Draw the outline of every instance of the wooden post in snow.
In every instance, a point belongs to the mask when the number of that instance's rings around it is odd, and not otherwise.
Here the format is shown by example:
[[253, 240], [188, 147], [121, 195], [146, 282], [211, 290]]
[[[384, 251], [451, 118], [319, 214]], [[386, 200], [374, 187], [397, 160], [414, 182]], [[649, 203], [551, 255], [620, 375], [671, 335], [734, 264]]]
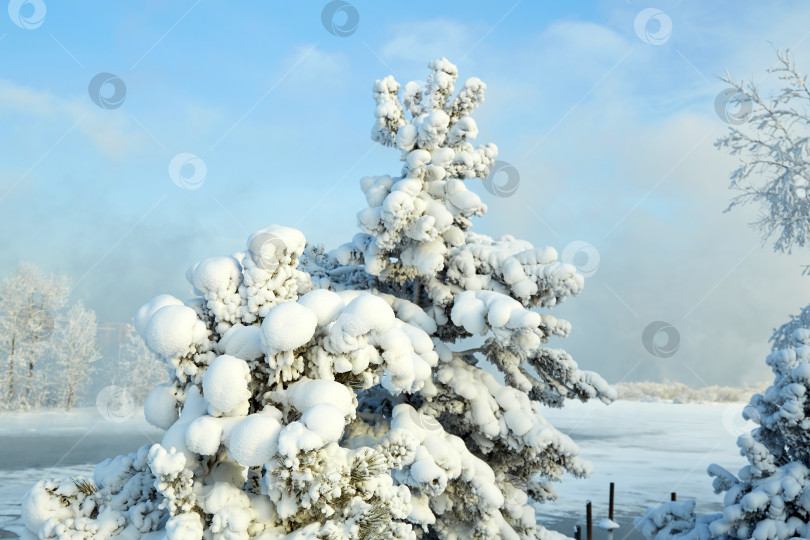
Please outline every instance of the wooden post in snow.
[[592, 519], [592, 506], [591, 501], [586, 501], [586, 520], [587, 540], [593, 540]]
[[613, 520], [614, 514], [614, 507], [615, 485], [612, 481], [610, 484], [609, 507], [608, 519], [605, 519], [599, 522], [598, 527], [606, 531], [606, 536], [607, 540], [613, 540], [615, 529], [619, 528], [619, 525]]
[[674, 502], [675, 502], [677, 498], [676, 493], [677, 492], [672, 492], [671, 495], [671, 501]]

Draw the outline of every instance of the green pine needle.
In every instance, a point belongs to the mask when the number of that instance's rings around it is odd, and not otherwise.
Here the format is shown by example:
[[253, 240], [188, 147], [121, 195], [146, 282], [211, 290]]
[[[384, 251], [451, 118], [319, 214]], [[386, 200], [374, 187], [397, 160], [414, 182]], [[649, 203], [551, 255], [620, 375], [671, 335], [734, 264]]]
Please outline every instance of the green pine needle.
[[71, 479], [80, 492], [86, 495], [91, 495], [98, 492], [98, 488], [90, 481], [84, 478], [80, 478], [78, 479], [71, 477]]

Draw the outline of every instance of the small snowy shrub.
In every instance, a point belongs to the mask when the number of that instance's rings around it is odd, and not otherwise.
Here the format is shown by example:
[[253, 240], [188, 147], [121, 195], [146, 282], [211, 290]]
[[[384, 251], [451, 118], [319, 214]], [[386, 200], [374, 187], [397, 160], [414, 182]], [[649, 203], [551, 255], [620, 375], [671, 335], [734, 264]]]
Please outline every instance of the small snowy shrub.
[[[542, 406], [560, 406], [568, 399], [613, 401], [616, 393], [595, 373], [580, 370], [567, 352], [543, 346], [551, 336], [567, 336], [570, 323], [540, 312], [583, 290], [583, 278], [551, 248], [537, 248], [510, 236], [494, 239], [471, 231], [471, 217], [483, 215], [487, 207], [468, 187], [470, 180], [486, 178], [498, 150], [491, 144], [472, 146], [478, 130], [471, 114], [484, 97], [485, 84], [472, 77], [454, 95], [457, 67], [444, 59], [434, 61], [425, 86], [410, 82], [403, 90], [391, 76], [375, 82], [376, 118], [372, 139], [399, 150], [404, 163], [400, 176], [365, 177], [360, 182], [369, 206], [357, 216], [361, 231], [348, 243], [330, 252], [307, 242], [300, 231], [273, 225], [250, 236], [245, 253], [203, 260], [186, 273], [197, 297], [187, 301], [160, 295], [137, 312], [134, 325], [149, 347], [170, 366], [171, 380], [151, 391], [144, 408], [147, 420], [166, 431], [161, 443], [98, 464], [92, 481], [99, 491], [85, 495], [71, 481], [42, 481], [32, 488], [23, 504], [25, 525], [42, 538], [164, 538], [172, 539], [549, 538], [557, 536], [537, 524], [534, 504], [555, 497], [551, 484], [567, 473], [586, 476], [592, 467], [578, 458], [578, 447], [541, 417]], [[479, 346], [459, 351], [464, 339]]]

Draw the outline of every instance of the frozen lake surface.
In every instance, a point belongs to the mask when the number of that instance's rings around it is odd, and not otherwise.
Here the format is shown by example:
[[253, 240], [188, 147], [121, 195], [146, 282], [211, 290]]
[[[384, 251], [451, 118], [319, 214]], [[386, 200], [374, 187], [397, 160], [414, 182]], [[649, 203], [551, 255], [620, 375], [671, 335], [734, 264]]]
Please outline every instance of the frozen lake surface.
[[[616, 482], [616, 516], [622, 527], [615, 535], [616, 540], [641, 538], [630, 530], [631, 518], [642, 513], [645, 507], [669, 500], [670, 492], [677, 492], [679, 499], [697, 498], [699, 512], [712, 512], [720, 509], [720, 496], [713, 494], [706, 468], [712, 463], [718, 463], [735, 472], [746, 463], [738, 453], [735, 442], [738, 435], [752, 426], [739, 417], [743, 404], [695, 404], [649, 403], [620, 401], [611, 405], [571, 403], [565, 409], [547, 410], [545, 415], [553, 425], [573, 438], [580, 446], [582, 456], [594, 464], [594, 474], [588, 479], [569, 478], [557, 487], [559, 501], [540, 506], [542, 525], [570, 535], [575, 521], [584, 518], [586, 500], [592, 500], [596, 522], [607, 516], [609, 482]], [[0, 415], [0, 538], [17, 538], [20, 531], [20, 500], [29, 487], [42, 476], [90, 476], [96, 462], [160, 440], [161, 432], [147, 424], [141, 413], [118, 423], [102, 418], [93, 407], [70, 412], [49, 412], [20, 415]]]
[[714, 494], [706, 469], [712, 463], [718, 463], [735, 473], [747, 462], [739, 454], [735, 441], [739, 435], [756, 426], [741, 419], [744, 403], [712, 404], [619, 401], [609, 406], [598, 403], [572, 403], [564, 408], [546, 411], [545, 416], [555, 427], [572, 437], [580, 445], [581, 455], [595, 466], [593, 474], [587, 479], [568, 478], [557, 487], [559, 501], [541, 506], [541, 524], [570, 535], [575, 520], [584, 519], [586, 501], [591, 499], [595, 523], [608, 515], [609, 482], [615, 482], [615, 511], [622, 528], [614, 534], [616, 539], [644, 538], [636, 533], [629, 535], [633, 517], [643, 514], [645, 508], [668, 501], [672, 492], [676, 492], [678, 499], [696, 499], [698, 513], [711, 513], [721, 510], [721, 496]]

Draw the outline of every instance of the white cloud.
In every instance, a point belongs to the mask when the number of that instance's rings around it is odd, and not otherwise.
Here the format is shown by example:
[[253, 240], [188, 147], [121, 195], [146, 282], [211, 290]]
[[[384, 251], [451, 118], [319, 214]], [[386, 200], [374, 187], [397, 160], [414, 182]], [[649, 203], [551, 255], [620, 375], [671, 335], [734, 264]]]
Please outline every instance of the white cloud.
[[0, 114], [19, 113], [23, 113], [40, 117], [51, 117], [60, 113], [59, 101], [56, 96], [48, 92], [35, 90], [17, 85], [10, 81], [4, 80], [0, 80]]
[[456, 20], [444, 18], [438, 18], [433, 20], [411, 21], [394, 24], [389, 28], [389, 39], [379, 48], [378, 52], [384, 59], [414, 61], [424, 65], [432, 59], [446, 57], [450, 59], [461, 58], [486, 32], [485, 28], [475, 29]]
[[145, 146], [147, 136], [129, 117], [119, 110], [105, 110], [94, 106], [86, 96], [73, 96], [63, 97], [50, 92], [22, 86], [7, 80], [0, 80], [0, 117], [24, 117], [26, 124], [26, 130], [33, 137], [38, 137], [57, 121], [61, 120], [68, 126], [76, 122], [76, 130], [83, 135], [100, 152], [107, 157], [119, 160], [140, 150]]

